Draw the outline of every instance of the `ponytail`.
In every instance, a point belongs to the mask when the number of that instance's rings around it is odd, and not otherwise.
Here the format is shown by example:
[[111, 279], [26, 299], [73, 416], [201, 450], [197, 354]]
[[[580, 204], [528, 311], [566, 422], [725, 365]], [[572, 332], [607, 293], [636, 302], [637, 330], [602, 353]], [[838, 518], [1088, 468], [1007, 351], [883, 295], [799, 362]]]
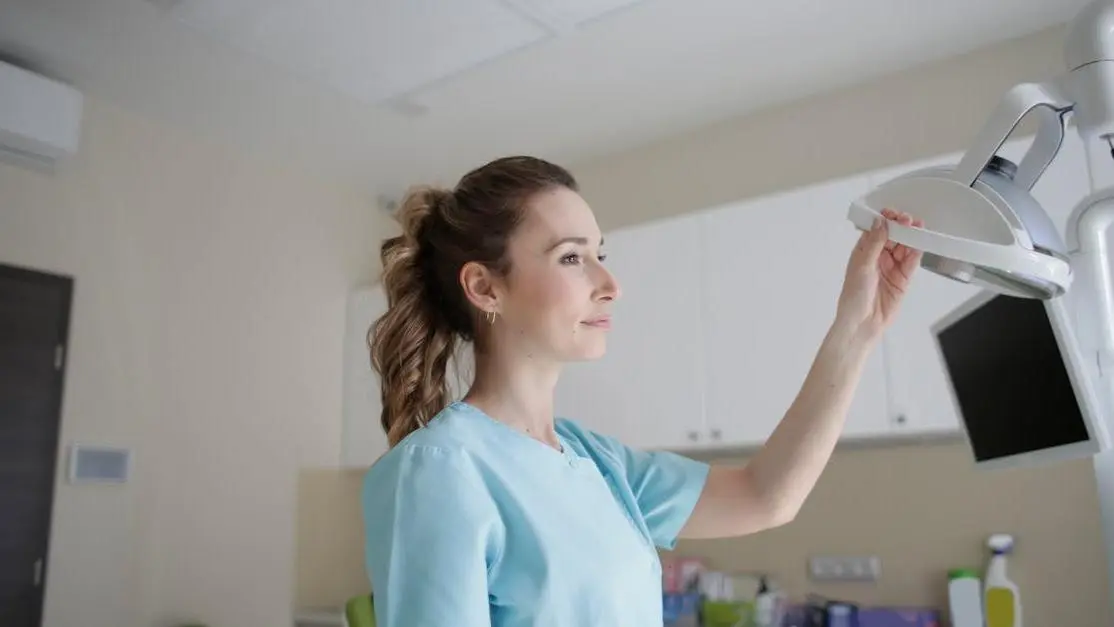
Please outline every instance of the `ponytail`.
[[382, 278], [389, 309], [374, 323], [369, 341], [372, 365], [380, 377], [382, 406], [381, 423], [391, 447], [425, 424], [449, 402], [449, 391], [447, 376], [448, 361], [454, 353], [457, 337], [443, 312], [438, 311], [437, 282], [428, 260], [432, 251], [423, 250], [422, 241], [424, 232], [442, 203], [451, 202], [451, 193], [429, 188], [421, 188], [411, 192], [399, 208], [398, 218], [403, 227], [403, 234], [384, 241], [381, 248]]
[[402, 203], [396, 216], [402, 227], [402, 234], [385, 240], [381, 246], [382, 278], [389, 310], [374, 323], [368, 337], [372, 366], [380, 376], [382, 407], [381, 422], [391, 448], [423, 426], [447, 405], [451, 398], [447, 374], [449, 359], [455, 356], [458, 342], [477, 342], [478, 312], [465, 297], [458, 278], [465, 263], [478, 262], [496, 274], [505, 275], [511, 270], [506, 243], [522, 219], [533, 195], [552, 188], [578, 189], [575, 179], [565, 169], [535, 157], [517, 156], [498, 159], [466, 174], [452, 191], [425, 186], [412, 189]]

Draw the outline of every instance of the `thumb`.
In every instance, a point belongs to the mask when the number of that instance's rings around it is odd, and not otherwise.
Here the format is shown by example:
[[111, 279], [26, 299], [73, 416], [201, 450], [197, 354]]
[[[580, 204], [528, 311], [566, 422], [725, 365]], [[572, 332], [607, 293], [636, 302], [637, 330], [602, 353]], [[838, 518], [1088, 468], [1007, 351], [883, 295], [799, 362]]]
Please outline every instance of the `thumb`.
[[883, 217], [877, 217], [872, 228], [862, 234], [853, 256], [855, 265], [860, 266], [864, 264], [872, 267], [882, 252], [888, 240], [888, 231], [887, 220]]

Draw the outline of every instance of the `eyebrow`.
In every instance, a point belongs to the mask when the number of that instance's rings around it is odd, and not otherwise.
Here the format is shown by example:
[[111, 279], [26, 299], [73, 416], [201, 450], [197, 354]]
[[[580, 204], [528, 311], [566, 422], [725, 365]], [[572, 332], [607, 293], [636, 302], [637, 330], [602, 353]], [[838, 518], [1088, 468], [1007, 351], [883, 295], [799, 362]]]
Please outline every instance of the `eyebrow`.
[[[547, 253], [566, 243], [572, 243], [584, 246], [589, 245], [589, 238], [578, 236], [571, 236], [559, 239], [546, 249]], [[599, 241], [600, 246], [602, 247], [604, 243], [604, 238], [601, 237]]]

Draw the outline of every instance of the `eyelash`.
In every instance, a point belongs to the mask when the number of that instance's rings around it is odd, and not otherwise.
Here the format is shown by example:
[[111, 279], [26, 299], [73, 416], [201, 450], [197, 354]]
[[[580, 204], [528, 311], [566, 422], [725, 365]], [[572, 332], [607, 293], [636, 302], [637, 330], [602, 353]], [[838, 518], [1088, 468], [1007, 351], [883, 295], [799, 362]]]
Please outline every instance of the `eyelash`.
[[[561, 257], [561, 264], [572, 265], [578, 264], [581, 256], [577, 253], [571, 253]], [[598, 261], [602, 263], [606, 261], [607, 255], [605, 254], [601, 254], [597, 256]]]

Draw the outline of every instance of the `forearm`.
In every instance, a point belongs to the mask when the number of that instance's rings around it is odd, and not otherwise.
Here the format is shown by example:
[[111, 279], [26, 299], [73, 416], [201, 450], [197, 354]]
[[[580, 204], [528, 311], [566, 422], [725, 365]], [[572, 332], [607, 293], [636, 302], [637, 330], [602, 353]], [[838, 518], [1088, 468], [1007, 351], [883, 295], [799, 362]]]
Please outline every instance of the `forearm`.
[[857, 331], [851, 326], [838, 321], [830, 327], [798, 394], [781, 421], [763, 447], [746, 466], [745, 471], [756, 496], [782, 523], [793, 518], [817, 482], [840, 436], [865, 363], [876, 343], [875, 339]]

